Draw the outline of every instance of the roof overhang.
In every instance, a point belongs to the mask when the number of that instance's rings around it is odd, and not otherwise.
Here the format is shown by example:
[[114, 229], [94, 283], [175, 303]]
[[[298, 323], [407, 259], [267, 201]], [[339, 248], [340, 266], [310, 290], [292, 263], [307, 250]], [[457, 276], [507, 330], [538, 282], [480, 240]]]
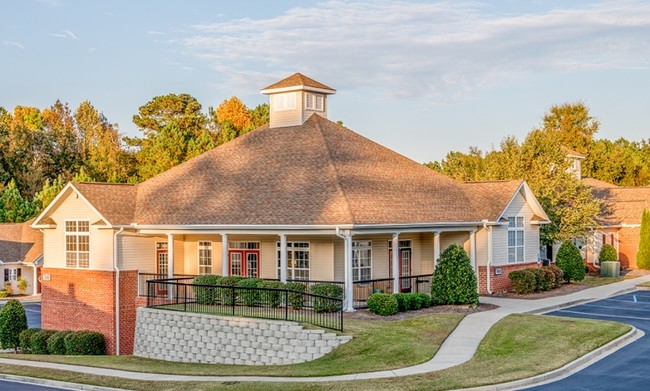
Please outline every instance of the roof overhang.
[[307, 91], [320, 93], [327, 94], [334, 94], [337, 92], [334, 90], [321, 88], [303, 85], [299, 85], [297, 86], [293, 86], [277, 88], [265, 89], [259, 91], [263, 94], [272, 94], [288, 92], [297, 91]]
[[30, 227], [36, 229], [47, 229], [56, 227], [56, 224], [53, 225], [44, 221], [46, 217], [62, 203], [66, 196], [74, 193], [76, 197], [81, 198], [88, 206], [91, 210], [99, 216], [101, 221], [107, 226], [111, 226], [110, 222], [103, 216], [73, 184], [72, 182], [69, 182], [59, 193], [54, 199], [36, 218]]

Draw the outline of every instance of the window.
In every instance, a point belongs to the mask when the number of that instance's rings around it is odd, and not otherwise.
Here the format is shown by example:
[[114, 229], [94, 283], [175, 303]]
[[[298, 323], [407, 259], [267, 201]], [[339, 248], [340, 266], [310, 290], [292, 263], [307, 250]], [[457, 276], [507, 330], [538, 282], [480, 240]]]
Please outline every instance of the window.
[[277, 94], [273, 95], [273, 105], [274, 111], [292, 110], [296, 108], [296, 92], [292, 92], [288, 93]]
[[199, 274], [203, 275], [206, 274], [212, 274], [212, 241], [198, 241], [198, 264]]
[[67, 268], [89, 268], [89, 221], [65, 221], [65, 243], [66, 265]]
[[5, 269], [4, 270], [4, 281], [17, 281], [21, 276], [21, 269], [11, 268], [7, 268]]
[[524, 262], [524, 218], [520, 216], [515, 217], [508, 217], [508, 263]]
[[[310, 276], [309, 264], [310, 264], [310, 242], [287, 242], [287, 279], [292, 280], [309, 280]], [[276, 243], [277, 251], [277, 276], [280, 277], [281, 273], [281, 254], [280, 249], [281, 245], [279, 241]]]
[[254, 278], [259, 277], [260, 243], [261, 242], [229, 242], [230, 275], [235, 276], [240, 276]]
[[365, 281], [371, 279], [372, 241], [352, 241], [352, 257], [353, 281]]
[[324, 111], [324, 96], [319, 94], [307, 93], [305, 95], [305, 108], [311, 110], [320, 111]]

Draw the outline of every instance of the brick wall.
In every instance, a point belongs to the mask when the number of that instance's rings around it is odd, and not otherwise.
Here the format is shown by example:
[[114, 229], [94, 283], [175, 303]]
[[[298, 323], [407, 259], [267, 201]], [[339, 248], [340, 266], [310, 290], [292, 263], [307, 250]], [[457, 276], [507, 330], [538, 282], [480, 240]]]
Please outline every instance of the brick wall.
[[133, 354], [134, 337], [136, 318], [136, 310], [139, 306], [146, 305], [146, 298], [143, 305], [138, 296], [138, 270], [127, 270], [125, 271], [120, 271], [120, 354]]
[[636, 269], [636, 255], [639, 249], [640, 235], [640, 228], [621, 228], [619, 231], [619, 259], [622, 269]]
[[[531, 263], [524, 263], [514, 264], [495, 266], [491, 266], [490, 284], [492, 293], [498, 293], [512, 290], [511, 280], [508, 278], [508, 274], [513, 271], [528, 268], [537, 268], [537, 262], [533, 262]], [[479, 294], [487, 294], [487, 283], [486, 266], [479, 266]], [[501, 268], [501, 275], [495, 275], [495, 268]]]

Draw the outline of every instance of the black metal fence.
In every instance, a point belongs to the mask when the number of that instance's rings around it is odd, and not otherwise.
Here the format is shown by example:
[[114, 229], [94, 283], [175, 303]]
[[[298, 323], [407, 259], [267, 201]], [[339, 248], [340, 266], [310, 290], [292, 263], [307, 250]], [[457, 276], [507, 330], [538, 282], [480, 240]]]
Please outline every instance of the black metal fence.
[[[149, 273], [145, 273], [139, 272], [138, 275], [138, 296], [146, 296], [148, 291], [147, 288], [147, 282], [151, 280], [168, 279], [168, 274]], [[195, 275], [185, 274], [174, 274], [173, 277], [176, 278], [184, 277], [191, 278], [195, 277]]]
[[343, 303], [342, 299], [283, 289], [236, 286], [194, 284], [189, 276], [171, 279], [159, 279], [147, 281], [147, 307], [186, 312], [293, 321], [343, 331]]
[[[393, 293], [394, 278], [385, 278], [383, 279], [377, 279], [358, 281], [353, 282], [353, 308], [367, 308], [367, 299], [371, 294], [380, 292], [385, 293]], [[427, 274], [423, 275], [409, 276], [399, 278], [400, 283], [400, 287], [399, 291], [405, 293], [431, 293], [431, 283], [433, 274]]]

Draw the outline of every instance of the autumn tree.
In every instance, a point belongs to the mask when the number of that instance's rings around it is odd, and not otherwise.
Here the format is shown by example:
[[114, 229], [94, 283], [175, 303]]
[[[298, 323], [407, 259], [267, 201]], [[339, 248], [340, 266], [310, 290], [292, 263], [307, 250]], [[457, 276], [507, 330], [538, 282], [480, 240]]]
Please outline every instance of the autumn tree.
[[543, 129], [557, 137], [560, 144], [583, 154], [588, 154], [594, 135], [598, 132], [599, 126], [599, 121], [590, 115], [589, 108], [581, 101], [576, 103], [566, 103], [559, 105], [553, 105], [543, 119]]
[[243, 102], [237, 97], [234, 96], [229, 99], [224, 100], [216, 109], [216, 115], [218, 123], [222, 124], [226, 122], [230, 122], [236, 131], [240, 133], [249, 127], [251, 122], [251, 118], [249, 110]]

